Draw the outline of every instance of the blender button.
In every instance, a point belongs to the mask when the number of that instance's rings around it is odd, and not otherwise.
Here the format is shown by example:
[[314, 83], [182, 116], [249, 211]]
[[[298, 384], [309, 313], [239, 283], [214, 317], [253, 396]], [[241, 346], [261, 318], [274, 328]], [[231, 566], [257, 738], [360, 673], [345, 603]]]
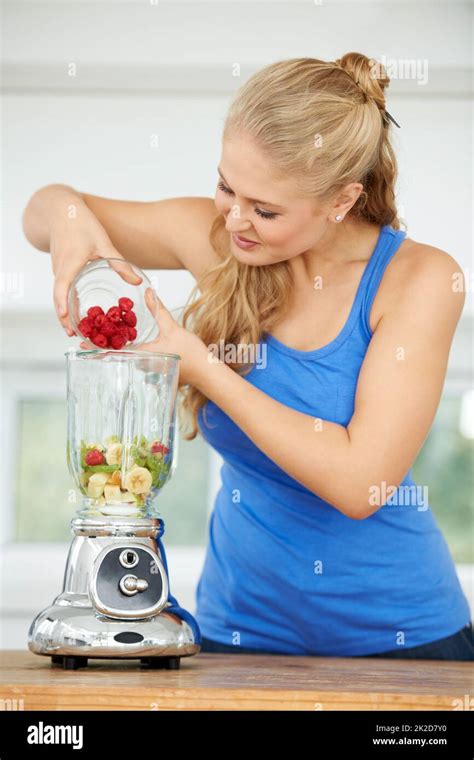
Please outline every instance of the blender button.
[[141, 634], [130, 631], [124, 632], [119, 633], [114, 636], [114, 640], [120, 643], [138, 643], [142, 641], [144, 637]]

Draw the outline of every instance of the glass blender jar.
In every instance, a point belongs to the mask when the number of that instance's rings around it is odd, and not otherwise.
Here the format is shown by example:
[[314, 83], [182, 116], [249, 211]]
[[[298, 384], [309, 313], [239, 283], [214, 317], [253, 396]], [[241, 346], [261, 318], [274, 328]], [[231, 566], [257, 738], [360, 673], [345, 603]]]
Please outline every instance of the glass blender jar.
[[176, 411], [180, 356], [172, 354], [134, 350], [97, 350], [67, 351], [67, 405], [68, 415], [67, 464], [82, 498], [71, 524], [74, 536], [67, 560], [62, 594], [30, 624], [28, 646], [32, 652], [53, 657], [51, 663], [74, 669], [87, 665], [89, 658], [137, 658], [144, 666], [178, 668], [182, 657], [199, 653], [201, 636], [197, 623], [170, 593], [166, 557], [162, 539], [164, 524], [156, 505], [156, 497], [172, 475], [176, 465], [178, 433], [176, 422]]
[[73, 351], [67, 352], [68, 421], [67, 462], [71, 473], [83, 497], [78, 517], [122, 516], [159, 517], [155, 498], [174, 472], [177, 450], [176, 403], [180, 357], [176, 355], [143, 351]]

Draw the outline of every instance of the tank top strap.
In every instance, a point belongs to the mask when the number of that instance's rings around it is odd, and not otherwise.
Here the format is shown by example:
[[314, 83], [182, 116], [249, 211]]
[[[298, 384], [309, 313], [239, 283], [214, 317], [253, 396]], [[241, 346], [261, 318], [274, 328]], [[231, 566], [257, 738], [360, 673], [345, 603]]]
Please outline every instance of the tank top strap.
[[369, 325], [370, 311], [384, 273], [390, 261], [407, 235], [406, 231], [402, 230], [396, 230], [389, 225], [383, 225], [381, 232], [380, 242], [367, 266], [368, 270], [362, 300], [361, 311], [361, 315], [364, 327], [369, 337], [373, 336]]

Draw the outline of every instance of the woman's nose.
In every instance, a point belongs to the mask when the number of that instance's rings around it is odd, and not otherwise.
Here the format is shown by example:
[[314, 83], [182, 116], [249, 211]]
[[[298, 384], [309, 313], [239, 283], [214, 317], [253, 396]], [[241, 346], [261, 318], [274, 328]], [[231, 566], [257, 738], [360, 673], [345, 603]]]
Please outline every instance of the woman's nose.
[[251, 229], [251, 224], [240, 216], [232, 214], [232, 212], [229, 212], [226, 218], [226, 230], [229, 232], [242, 233], [242, 234]]

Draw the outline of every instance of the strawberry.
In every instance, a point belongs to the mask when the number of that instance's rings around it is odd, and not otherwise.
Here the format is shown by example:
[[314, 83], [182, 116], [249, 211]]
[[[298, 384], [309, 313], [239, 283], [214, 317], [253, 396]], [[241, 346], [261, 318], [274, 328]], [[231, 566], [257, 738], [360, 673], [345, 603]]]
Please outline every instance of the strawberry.
[[87, 465], [92, 466], [101, 465], [105, 463], [105, 458], [103, 454], [98, 449], [95, 449], [88, 451], [85, 457], [85, 461]]
[[121, 297], [123, 298], [119, 298], [118, 302], [120, 309], [124, 312], [130, 312], [134, 305], [134, 302], [130, 299], [126, 297]]
[[137, 319], [136, 314], [132, 311], [127, 311], [122, 314], [122, 319], [125, 324], [130, 327], [135, 327], [137, 323]]
[[169, 448], [163, 445], [162, 443], [158, 442], [154, 442], [151, 447], [151, 452], [154, 454], [160, 453], [161, 454], [166, 454], [169, 452]]

